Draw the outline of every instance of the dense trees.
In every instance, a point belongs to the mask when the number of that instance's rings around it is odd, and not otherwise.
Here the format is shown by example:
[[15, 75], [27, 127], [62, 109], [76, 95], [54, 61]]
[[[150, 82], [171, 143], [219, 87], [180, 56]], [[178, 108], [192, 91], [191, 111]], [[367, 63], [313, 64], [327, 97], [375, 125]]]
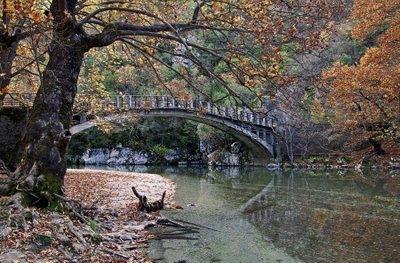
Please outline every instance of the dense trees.
[[[4, 97], [4, 95], [8, 92], [11, 79], [15, 76], [20, 73], [33, 63], [33, 58], [27, 49], [22, 48], [21, 41], [31, 38], [37, 33], [37, 24], [41, 22], [44, 15], [38, 11], [38, 6], [34, 0], [26, 1], [20, 1], [2, 0], [0, 8], [0, 18], [2, 25], [0, 28], [0, 102]], [[15, 61], [18, 52], [19, 56], [17, 61]], [[25, 40], [25, 45], [28, 43]]]
[[353, 37], [367, 47], [366, 51], [356, 63], [350, 65], [343, 62], [338, 62], [331, 68], [323, 73], [323, 77], [330, 89], [328, 102], [335, 116], [334, 123], [339, 125], [343, 130], [348, 131], [353, 135], [351, 140], [357, 143], [367, 140], [372, 144], [377, 154], [383, 154], [382, 143], [389, 141], [399, 142], [400, 138], [399, 129], [400, 121], [399, 117], [400, 107], [400, 6], [399, 0], [388, 0], [374, 1], [356, 0], [354, 5], [351, 17], [357, 22], [352, 29]]

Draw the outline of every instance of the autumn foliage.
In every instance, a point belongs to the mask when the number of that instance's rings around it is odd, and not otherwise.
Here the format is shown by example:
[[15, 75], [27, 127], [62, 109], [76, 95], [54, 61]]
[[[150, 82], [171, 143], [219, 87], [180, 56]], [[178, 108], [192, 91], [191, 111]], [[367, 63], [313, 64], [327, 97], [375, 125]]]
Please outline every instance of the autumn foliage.
[[351, 18], [357, 21], [352, 30], [352, 37], [368, 46], [367, 50], [357, 63], [353, 65], [346, 65], [342, 63], [338, 63], [323, 73], [323, 79], [330, 88], [329, 98], [329, 104], [335, 116], [334, 122], [343, 129], [354, 135], [351, 139], [354, 143], [369, 140], [375, 148], [378, 153], [384, 153], [380, 144], [390, 141], [400, 143], [399, 125], [400, 121], [400, 20], [400, 2], [396, 0], [383, 0], [377, 1], [355, 0]]

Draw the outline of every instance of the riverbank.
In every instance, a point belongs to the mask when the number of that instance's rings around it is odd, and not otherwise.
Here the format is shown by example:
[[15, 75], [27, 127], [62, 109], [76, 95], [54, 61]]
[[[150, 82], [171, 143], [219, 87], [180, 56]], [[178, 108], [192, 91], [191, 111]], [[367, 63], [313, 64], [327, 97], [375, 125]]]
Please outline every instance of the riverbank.
[[65, 179], [65, 198], [79, 202], [82, 218], [73, 212], [67, 213], [62, 213], [32, 208], [26, 208], [12, 203], [11, 199], [1, 198], [3, 208], [8, 216], [2, 216], [0, 235], [0, 262], [34, 262], [41, 261], [50, 262], [69, 261], [73, 260], [89, 262], [99, 261], [104, 262], [149, 262], [144, 253], [143, 248], [147, 247], [148, 234], [145, 229], [146, 225], [154, 224], [158, 217], [158, 213], [148, 214], [137, 212], [138, 199], [132, 193], [131, 187], [135, 186], [139, 193], [147, 196], [151, 201], [160, 199], [162, 192], [167, 191], [165, 200], [167, 207], [171, 204], [175, 188], [174, 182], [155, 174], [148, 174], [95, 170], [68, 170]]

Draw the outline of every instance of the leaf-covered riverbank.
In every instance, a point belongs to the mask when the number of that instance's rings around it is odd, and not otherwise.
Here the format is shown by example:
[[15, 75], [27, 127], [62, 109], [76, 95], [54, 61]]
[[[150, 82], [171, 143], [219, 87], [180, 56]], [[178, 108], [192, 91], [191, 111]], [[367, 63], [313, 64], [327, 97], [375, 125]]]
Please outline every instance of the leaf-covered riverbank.
[[166, 205], [171, 204], [175, 186], [171, 181], [154, 174], [144, 174], [94, 170], [69, 170], [65, 178], [65, 188], [66, 198], [78, 201], [83, 208], [81, 212], [88, 222], [84, 222], [73, 213], [62, 213], [32, 208], [23, 208], [8, 198], [2, 197], [3, 210], [7, 212], [1, 221], [0, 262], [26, 261], [31, 263], [40, 260], [47, 262], [65, 262], [73, 260], [89, 262], [101, 261], [106, 262], [148, 262], [142, 249], [147, 246], [148, 235], [144, 226], [154, 223], [157, 218], [157, 214], [146, 214], [137, 212], [137, 200], [133, 195], [131, 187], [134, 186], [151, 200], [157, 200], [163, 191], [167, 191], [166, 200]]

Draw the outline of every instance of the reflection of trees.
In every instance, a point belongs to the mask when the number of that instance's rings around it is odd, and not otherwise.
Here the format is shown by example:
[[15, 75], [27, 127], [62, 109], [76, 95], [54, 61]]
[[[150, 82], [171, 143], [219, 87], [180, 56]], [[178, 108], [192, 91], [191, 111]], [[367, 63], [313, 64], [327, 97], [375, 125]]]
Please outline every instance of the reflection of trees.
[[[400, 242], [400, 209], [399, 198], [383, 191], [388, 187], [388, 182], [381, 178], [371, 185], [364, 183], [362, 189], [358, 180], [349, 180], [348, 176], [335, 177], [309, 176], [300, 176], [292, 172], [288, 175], [275, 175], [267, 186], [258, 194], [249, 200], [242, 208], [250, 221], [258, 226], [277, 246], [284, 247], [288, 253], [308, 262], [315, 261], [344, 262], [395, 262], [399, 255], [398, 246]], [[391, 178], [386, 179], [391, 183]]]
[[396, 196], [400, 196], [400, 176], [393, 176], [386, 174], [388, 175], [382, 176], [364, 176], [364, 174], [361, 170], [360, 173], [354, 174], [356, 175], [352, 178], [354, 182], [361, 187], [365, 187], [365, 188], [370, 190], [375, 193], [379, 193], [386, 192], [391, 195]]
[[271, 180], [273, 174], [261, 169], [249, 167], [235, 167], [224, 166], [218, 167], [209, 168], [206, 175], [206, 179], [213, 183], [230, 185], [233, 188], [243, 188], [247, 185], [255, 185], [260, 186], [260, 188]]

